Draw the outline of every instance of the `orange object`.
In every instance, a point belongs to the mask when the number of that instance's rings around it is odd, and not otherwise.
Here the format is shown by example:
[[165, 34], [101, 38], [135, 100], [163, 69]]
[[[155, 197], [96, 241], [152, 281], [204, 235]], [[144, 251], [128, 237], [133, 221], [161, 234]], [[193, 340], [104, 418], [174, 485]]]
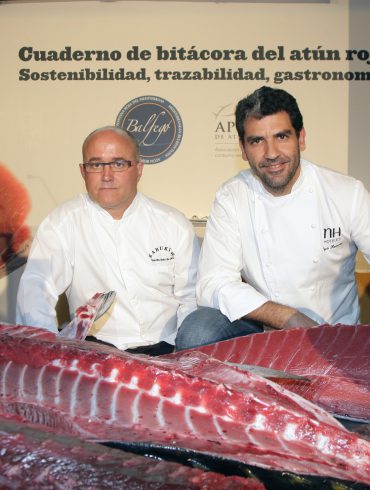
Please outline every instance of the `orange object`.
[[22, 183], [18, 181], [5, 165], [0, 164], [0, 267], [4, 265], [14, 254], [19, 254], [24, 253], [31, 238], [31, 233], [30, 228], [24, 223], [31, 208], [31, 201], [27, 189]]

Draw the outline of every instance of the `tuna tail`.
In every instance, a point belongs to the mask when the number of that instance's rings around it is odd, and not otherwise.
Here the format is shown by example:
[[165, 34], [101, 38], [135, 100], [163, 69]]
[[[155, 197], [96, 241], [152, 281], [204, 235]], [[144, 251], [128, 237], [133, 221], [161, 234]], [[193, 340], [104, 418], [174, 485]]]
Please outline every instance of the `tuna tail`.
[[85, 340], [90, 328], [95, 320], [101, 317], [110, 307], [114, 301], [116, 294], [115, 290], [105, 293], [97, 293], [85, 304], [77, 309], [71, 322], [66, 325], [59, 333], [58, 336], [65, 339], [70, 339]]

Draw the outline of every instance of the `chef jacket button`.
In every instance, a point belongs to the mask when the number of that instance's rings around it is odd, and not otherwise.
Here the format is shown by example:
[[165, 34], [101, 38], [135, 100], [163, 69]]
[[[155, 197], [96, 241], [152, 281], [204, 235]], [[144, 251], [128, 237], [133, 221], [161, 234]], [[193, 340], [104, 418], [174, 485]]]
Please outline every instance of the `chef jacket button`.
[[316, 224], [314, 223], [312, 223], [311, 226], [312, 229], [315, 229], [316, 228]]
[[312, 285], [310, 289], [312, 290], [310, 291], [315, 291], [315, 287], [313, 286]]
[[272, 263], [268, 262], [265, 264], [268, 269], [271, 265], [271, 264]]
[[314, 258], [313, 261], [314, 263], [318, 263], [319, 259], [318, 258]]
[[277, 292], [275, 292], [274, 295], [277, 299], [279, 297], [279, 293]]
[[311, 186], [308, 190], [309, 193], [313, 193], [313, 189]]

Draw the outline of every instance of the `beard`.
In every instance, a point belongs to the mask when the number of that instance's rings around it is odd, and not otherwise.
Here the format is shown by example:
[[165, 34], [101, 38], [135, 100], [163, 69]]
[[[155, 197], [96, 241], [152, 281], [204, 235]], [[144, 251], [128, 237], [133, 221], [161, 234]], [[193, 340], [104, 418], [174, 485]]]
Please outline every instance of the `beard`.
[[[251, 165], [252, 172], [262, 183], [267, 191], [271, 192], [272, 194], [283, 195], [294, 182], [294, 179], [297, 174], [300, 164], [300, 151], [298, 150], [297, 154], [293, 156], [290, 160], [281, 160], [277, 159], [273, 161], [269, 161], [263, 162], [258, 165]], [[271, 175], [260, 170], [275, 164], [289, 165], [289, 171], [282, 174]]]

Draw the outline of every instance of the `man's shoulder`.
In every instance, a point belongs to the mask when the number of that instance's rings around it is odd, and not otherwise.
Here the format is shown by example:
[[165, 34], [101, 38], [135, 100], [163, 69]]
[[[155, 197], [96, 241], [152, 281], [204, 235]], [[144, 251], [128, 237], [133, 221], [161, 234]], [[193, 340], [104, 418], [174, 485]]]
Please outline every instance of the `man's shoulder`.
[[226, 181], [219, 187], [217, 191], [217, 195], [228, 194], [232, 194], [238, 192], [242, 189], [246, 191], [250, 188], [253, 178], [251, 171], [249, 170], [243, 170]]
[[62, 203], [52, 210], [49, 214], [46, 219], [56, 224], [63, 221], [68, 218], [71, 219], [75, 216], [86, 211], [87, 207], [87, 202], [88, 200], [86, 194], [80, 194]]
[[358, 183], [360, 185], [360, 181], [353, 177], [342, 173], [338, 171], [303, 160], [302, 163], [311, 175], [315, 176], [323, 187], [332, 188], [337, 194], [339, 189], [343, 191], [347, 190], [352, 191]]
[[189, 219], [185, 216], [183, 212], [172, 206], [160, 201], [156, 200], [145, 195], [140, 193], [139, 196], [141, 201], [141, 205], [145, 207], [151, 218], [161, 221], [165, 224], [166, 223], [174, 223], [180, 226], [191, 226]]

